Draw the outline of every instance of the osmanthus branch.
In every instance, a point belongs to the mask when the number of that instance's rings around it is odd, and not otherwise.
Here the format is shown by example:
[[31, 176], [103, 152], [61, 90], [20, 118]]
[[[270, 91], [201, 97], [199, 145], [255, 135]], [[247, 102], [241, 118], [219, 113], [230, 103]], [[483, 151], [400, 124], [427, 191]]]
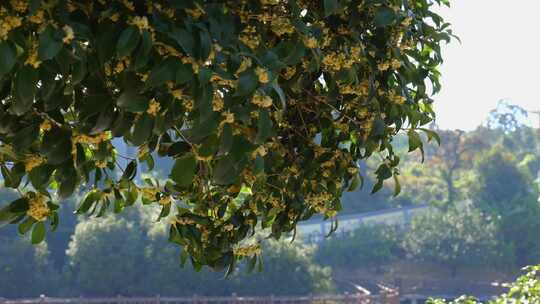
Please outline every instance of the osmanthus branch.
[[324, 98], [324, 97], [313, 95], [311, 92], [307, 91], [303, 91], [307, 94], [312, 98], [319, 102], [320, 102], [328, 106], [339, 113], [341, 115], [351, 122], [355, 124], [359, 127], [362, 127], [363, 124], [354, 118], [342, 112], [344, 111], [340, 110], [326, 101]]

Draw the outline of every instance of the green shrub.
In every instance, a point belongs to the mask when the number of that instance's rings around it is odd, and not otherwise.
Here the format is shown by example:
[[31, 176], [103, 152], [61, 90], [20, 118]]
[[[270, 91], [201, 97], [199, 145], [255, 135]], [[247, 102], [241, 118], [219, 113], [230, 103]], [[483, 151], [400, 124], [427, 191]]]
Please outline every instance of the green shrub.
[[379, 267], [391, 261], [400, 252], [399, 243], [397, 238], [396, 231], [393, 227], [379, 225], [375, 226], [369, 226], [365, 225], [357, 229], [349, 236], [342, 238], [334, 237], [322, 243], [318, 248], [316, 255], [316, 260], [322, 264], [340, 268], [352, 267], [356, 268], [367, 267]]

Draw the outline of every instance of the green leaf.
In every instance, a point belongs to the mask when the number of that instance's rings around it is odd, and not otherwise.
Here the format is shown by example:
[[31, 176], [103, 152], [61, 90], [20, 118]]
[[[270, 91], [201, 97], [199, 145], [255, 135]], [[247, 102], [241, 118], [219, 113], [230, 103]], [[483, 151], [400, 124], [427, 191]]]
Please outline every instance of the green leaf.
[[35, 189], [43, 189], [47, 187], [49, 183], [53, 170], [50, 166], [46, 165], [41, 165], [31, 170], [28, 176], [30, 181], [32, 185]]
[[32, 145], [34, 141], [38, 139], [39, 135], [39, 126], [37, 125], [30, 125], [19, 130], [15, 135], [15, 137], [13, 141], [13, 147], [19, 151], [24, 150], [28, 148]]
[[325, 17], [327, 17], [335, 13], [339, 10], [339, 5], [338, 0], [324, 0], [324, 11]]
[[134, 160], [127, 165], [127, 166], [122, 175], [121, 179], [129, 180], [133, 180], [137, 174], [137, 162]]
[[12, 166], [11, 170], [7, 168], [8, 167], [4, 165], [0, 165], [0, 170], [4, 179], [4, 186], [7, 187], [11, 188], [15, 188], [19, 187], [21, 181], [23, 176], [26, 174], [24, 164], [22, 163], [17, 163], [13, 166]]
[[18, 229], [19, 234], [24, 235], [30, 230], [36, 221], [31, 217], [27, 217], [23, 222], [19, 224]]
[[386, 7], [382, 7], [377, 10], [377, 11], [374, 18], [374, 22], [377, 27], [385, 27], [390, 25], [394, 23], [396, 19], [396, 15], [393, 9]]
[[146, 67], [150, 61], [151, 58], [150, 53], [145, 53], [146, 45], [150, 44], [150, 48], [151, 46], [151, 37], [149, 40], [146, 29], [143, 33], [142, 38], [142, 45], [138, 50], [135, 56], [135, 60], [133, 65], [132, 66], [133, 69], [138, 71]]
[[98, 201], [101, 197], [101, 193], [97, 190], [93, 190], [87, 194], [83, 201], [78, 207], [76, 211], [77, 214], [83, 214], [87, 212], [92, 206], [94, 202]]
[[45, 133], [43, 139], [41, 148], [42, 152], [47, 159], [47, 163], [55, 165], [61, 164], [72, 157], [71, 152], [72, 147], [71, 138], [71, 133], [70, 131], [58, 128], [54, 128], [50, 131]]
[[441, 140], [439, 134], [435, 131], [428, 129], [423, 128], [419, 128], [419, 130], [423, 131], [428, 137], [428, 141], [435, 140], [440, 147], [441, 144]]
[[29, 202], [27, 198], [20, 198], [16, 200], [15, 200], [8, 205], [9, 212], [17, 213], [21, 213], [26, 212], [29, 208]]
[[147, 98], [131, 89], [126, 89], [119, 97], [116, 102], [117, 106], [126, 110], [127, 111], [135, 113], [140, 113], [146, 111], [148, 107], [149, 102], [148, 98]]
[[411, 152], [421, 147], [422, 145], [422, 143], [420, 135], [415, 131], [411, 129], [408, 133], [409, 148], [408, 152]]
[[193, 154], [188, 154], [176, 160], [174, 165], [169, 176], [176, 184], [182, 187], [188, 187], [192, 182], [197, 170], [197, 162]]
[[205, 158], [213, 157], [218, 150], [219, 146], [219, 140], [217, 136], [218, 135], [213, 134], [208, 137], [204, 140], [200, 146], [197, 151], [198, 156]]
[[411, 152], [417, 149], [421, 150], [422, 162], [424, 162], [424, 155], [423, 144], [420, 136], [415, 130], [411, 129], [408, 133], [409, 147], [409, 152]]
[[382, 188], [384, 180], [380, 179], [379, 179], [373, 187], [371, 194], [373, 194], [377, 192]]
[[86, 75], [87, 71], [86, 62], [84, 61], [79, 61], [73, 65], [72, 76], [72, 84], [78, 84], [83, 80]]
[[360, 187], [362, 183], [361, 176], [358, 174], [356, 174], [352, 179], [350, 184], [347, 190], [348, 191], [350, 192], [354, 191]]
[[18, 72], [15, 78], [15, 95], [16, 99], [10, 109], [13, 113], [17, 115], [21, 115], [27, 112], [32, 106], [37, 88], [38, 76], [37, 70], [36, 70], [29, 66], [25, 65]]
[[263, 109], [261, 109], [260, 111], [259, 109], [258, 126], [258, 132], [255, 141], [255, 143], [260, 144], [264, 143], [272, 134], [273, 132], [273, 126], [272, 121], [269, 114], [267, 110]]
[[46, 230], [45, 229], [45, 224], [42, 222], [37, 222], [34, 226], [33, 230], [32, 231], [31, 240], [32, 244], [37, 244], [41, 243], [44, 239]]
[[155, 66], [150, 73], [148, 78], [145, 84], [146, 87], [150, 88], [159, 86], [163, 84], [167, 81], [172, 81], [176, 80], [177, 72], [179, 65], [179, 61], [175, 58], [167, 58]]
[[193, 71], [191, 65], [187, 64], [183, 64], [179, 65], [176, 71], [176, 77], [175, 75], [176, 83], [181, 84], [187, 83], [193, 79]]
[[250, 94], [253, 93], [258, 86], [258, 79], [254, 72], [252, 71], [248, 71], [241, 74], [238, 80], [238, 84], [237, 89], [234, 95], [235, 96], [245, 96]]
[[59, 176], [57, 178], [60, 183], [58, 190], [58, 196], [65, 199], [73, 194], [77, 185], [78, 178], [75, 170], [71, 164], [64, 166], [58, 170]]
[[129, 55], [137, 46], [141, 38], [138, 28], [134, 26], [130, 26], [124, 30], [121, 34], [118, 40], [116, 47], [117, 53], [119, 58]]
[[39, 41], [38, 56], [41, 61], [49, 60], [55, 57], [59, 53], [63, 46], [63, 42], [62, 40], [63, 34], [57, 31], [53, 27], [49, 26], [40, 34]]
[[187, 55], [193, 56], [194, 54], [194, 47], [195, 41], [193, 37], [192, 33], [191, 33], [184, 29], [179, 29], [175, 28], [169, 35], [169, 37], [175, 40], [178, 44], [184, 51]]
[[209, 33], [206, 31], [200, 31], [199, 33], [200, 47], [199, 52], [200, 50], [200, 57], [202, 60], [206, 60], [209, 56], [211, 52], [212, 46], [212, 42]]
[[2, 42], [0, 42], [0, 78], [4, 75], [10, 72], [13, 67], [15, 64], [17, 59], [16, 56], [17, 55], [15, 50], [14, 47], [12, 47], [10, 43], [6, 41]]
[[219, 185], [227, 185], [231, 184], [235, 181], [238, 176], [240, 170], [236, 169], [234, 158], [230, 155], [219, 159], [214, 168], [213, 176], [212, 177], [214, 182]]
[[394, 181], [394, 185], [395, 183], [394, 190], [394, 197], [396, 197], [401, 191], [401, 185], [399, 181], [398, 175], [396, 174], [393, 175]]
[[154, 117], [145, 112], [137, 121], [133, 127], [133, 131], [131, 135], [131, 141], [134, 145], [139, 146], [145, 143], [151, 136], [154, 123]]
[[224, 124], [222, 132], [220, 142], [219, 153], [221, 154], [225, 154], [229, 152], [231, 150], [233, 142], [233, 136], [232, 127], [228, 124]]
[[188, 143], [183, 141], [173, 143], [167, 150], [167, 155], [171, 157], [177, 157], [185, 154], [190, 151], [191, 151], [191, 147]]

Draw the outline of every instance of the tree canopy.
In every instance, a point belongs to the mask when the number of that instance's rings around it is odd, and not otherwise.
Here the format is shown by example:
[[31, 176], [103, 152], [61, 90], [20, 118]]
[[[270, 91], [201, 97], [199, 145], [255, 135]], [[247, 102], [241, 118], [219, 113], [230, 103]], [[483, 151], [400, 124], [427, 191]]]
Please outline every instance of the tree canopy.
[[[380, 158], [374, 192], [381, 188], [384, 180], [397, 176], [399, 159], [391, 147], [392, 138], [402, 130], [409, 134], [409, 150], [423, 149], [419, 131], [426, 132], [430, 139], [437, 135], [422, 127], [434, 119], [431, 95], [439, 90], [440, 44], [453, 36], [447, 23], [433, 11], [433, 5], [448, 4], [447, 0], [325, 0], [315, 1], [295, 0], [225, 1], [193, 0], [151, 1], [9, 0], [0, 5], [0, 167], [5, 186], [18, 189], [20, 197], [0, 211], [0, 222], [18, 223], [20, 233], [31, 232], [33, 243], [43, 241], [48, 223], [53, 230], [59, 220], [56, 202], [80, 190], [84, 196], [77, 208], [79, 214], [105, 215], [110, 210], [118, 212], [140, 200], [145, 204], [162, 209], [160, 219], [173, 211], [169, 240], [183, 246], [183, 260], [189, 257], [196, 268], [206, 265], [219, 269], [233, 265], [239, 258], [251, 256], [255, 262], [260, 250], [257, 244], [241, 245], [258, 228], [267, 228], [273, 238], [294, 231], [297, 223], [319, 213], [332, 218], [340, 209], [341, 193], [362, 183], [357, 161], [377, 154]], [[138, 179], [142, 162], [151, 170], [156, 156], [174, 158], [167, 180]], [[112, 141], [117, 137], [138, 150], [136, 158], [121, 154]]]

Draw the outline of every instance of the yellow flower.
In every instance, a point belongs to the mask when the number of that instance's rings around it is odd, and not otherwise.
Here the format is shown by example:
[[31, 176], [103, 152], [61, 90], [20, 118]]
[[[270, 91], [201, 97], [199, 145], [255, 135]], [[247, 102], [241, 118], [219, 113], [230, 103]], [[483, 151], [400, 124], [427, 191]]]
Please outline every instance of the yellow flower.
[[37, 221], [45, 221], [47, 218], [50, 212], [50, 210], [45, 200], [44, 196], [37, 194], [36, 194], [30, 198], [29, 199], [29, 208], [27, 211], [27, 215], [33, 218]]
[[33, 42], [31, 49], [29, 50], [27, 59], [25, 61], [25, 65], [29, 65], [36, 69], [40, 67], [41, 62], [38, 58], [38, 46], [37, 42]]
[[252, 62], [251, 58], [247, 57], [244, 57], [241, 63], [239, 68], [238, 69], [235, 73], [237, 75], [245, 71], [250, 67], [251, 67], [252, 63]]
[[214, 111], [218, 112], [222, 110], [224, 106], [224, 102], [220, 95], [216, 93], [213, 98], [212, 103], [213, 111]]
[[44, 22], [45, 20], [44, 15], [44, 11], [43, 9], [39, 9], [35, 14], [28, 17], [28, 20], [33, 23], [40, 24]]
[[393, 60], [392, 58], [391, 65], [392, 69], [399, 69], [401, 67], [401, 63], [400, 60], [394, 58]]
[[240, 41], [251, 49], [253, 49], [257, 48], [260, 43], [260, 40], [258, 36], [256, 35], [241, 34], [238, 39]]
[[33, 170], [35, 168], [41, 165], [44, 161], [43, 157], [31, 155], [26, 161], [24, 165], [25, 165], [25, 172], [29, 172]]
[[182, 97], [182, 91], [179, 89], [175, 89], [177, 90], [174, 90], [170, 92], [172, 96], [176, 99], [181, 99]]
[[306, 47], [313, 49], [318, 47], [318, 42], [316, 38], [312, 37], [307, 37], [309, 38], [304, 38], [303, 41]]
[[170, 196], [164, 196], [160, 198], [159, 203], [161, 205], [167, 205], [171, 204], [171, 200], [172, 201]]
[[186, 12], [195, 19], [198, 19], [204, 12], [203, 10], [198, 7], [194, 8], [196, 9], [185, 9]]
[[266, 95], [262, 95], [257, 93], [257, 94], [254, 95], [252, 99], [252, 103], [260, 107], [266, 108], [271, 106], [272, 104], [272, 98]]
[[154, 99], [152, 99], [149, 104], [149, 106], [147, 110], [147, 112], [149, 115], [156, 116], [158, 112], [159, 112], [161, 107], [159, 102]]
[[134, 16], [130, 23], [138, 27], [141, 32], [146, 29], [146, 30], [150, 30], [150, 28], [148, 20], [146, 16], [138, 17], [140, 16]]
[[285, 34], [290, 34], [294, 33], [295, 28], [294, 27], [287, 18], [274, 16], [272, 19], [271, 24], [271, 28], [274, 33], [278, 36], [281, 36]]
[[111, 136], [110, 132], [105, 132], [94, 136], [91, 136], [83, 134], [74, 134], [72, 138], [72, 143], [75, 144], [77, 143], [86, 144], [98, 145], [103, 142], [110, 139], [112, 137]]
[[292, 78], [296, 73], [296, 69], [293, 65], [292, 67], [288, 67], [286, 68], [284, 74], [283, 72], [283, 77], [288, 80]]
[[410, 17], [406, 17], [401, 23], [401, 25], [405, 27], [409, 27], [412, 21], [412, 18]]
[[262, 251], [261, 252], [261, 248], [259, 244], [254, 244], [256, 245], [250, 245], [243, 247], [238, 247], [233, 249], [234, 254], [237, 256], [249, 256], [260, 255]]
[[[117, 74], [121, 73], [123, 71], [128, 67], [130, 63], [130, 59], [126, 57], [125, 58], [117, 62], [113, 72]], [[107, 66], [104, 67], [106, 68], [105, 72], [107, 75], [111, 75], [106, 73], [110, 72], [108, 71], [107, 70]], [[110, 70], [110, 67], [109, 68]]]
[[268, 72], [266, 69], [259, 67], [258, 66], [255, 70], [256, 75], [258, 76], [259, 82], [264, 83], [268, 83], [269, 81], [269, 77]]
[[7, 16], [0, 21], [0, 40], [5, 40], [11, 30], [18, 27], [22, 25], [22, 20], [20, 17], [12, 16]]
[[258, 156], [259, 156], [263, 157], [267, 155], [268, 151], [265, 146], [261, 145], [252, 153], [252, 157], [255, 158]]
[[122, 0], [122, 2], [127, 9], [131, 11], [135, 11], [135, 6], [130, 1], [126, 0]]
[[119, 20], [120, 16], [120, 14], [118, 13], [116, 13], [112, 15], [109, 18], [111, 21], [116, 22]]
[[234, 123], [235, 119], [234, 114], [228, 111], [227, 112], [223, 112], [222, 115], [224, 118], [225, 119], [221, 122], [222, 124], [227, 123], [231, 124]]
[[65, 25], [63, 28], [63, 29], [65, 33], [65, 37], [63, 38], [63, 42], [66, 44], [72, 43], [71, 42], [74, 38], [74, 32], [72, 28], [68, 25]]
[[391, 64], [387, 62], [382, 62], [377, 65], [378, 70], [382, 72], [388, 70], [390, 68]]
[[159, 191], [155, 188], [151, 187], [146, 187], [141, 189], [143, 198], [149, 201], [154, 201], [156, 200], [156, 196], [158, 192]]
[[13, 9], [18, 12], [21, 13], [25, 12], [27, 10], [28, 6], [28, 1], [26, 0], [10, 0], [10, 3]]
[[40, 130], [45, 131], [43, 132], [50, 131], [52, 129], [52, 125], [50, 121], [48, 120], [44, 120], [40, 125]]

